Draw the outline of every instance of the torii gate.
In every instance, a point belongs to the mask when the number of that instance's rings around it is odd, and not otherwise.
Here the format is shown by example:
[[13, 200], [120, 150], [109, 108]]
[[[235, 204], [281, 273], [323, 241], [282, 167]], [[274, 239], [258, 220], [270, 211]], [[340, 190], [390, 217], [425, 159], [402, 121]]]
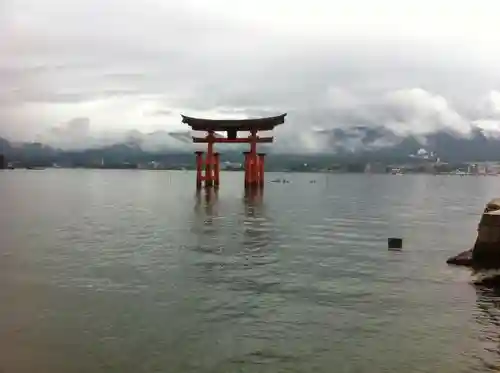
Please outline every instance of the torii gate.
[[[188, 124], [192, 130], [208, 132], [205, 137], [193, 137], [193, 143], [208, 143], [207, 148], [206, 157], [204, 157], [204, 152], [200, 151], [195, 152], [196, 156], [197, 174], [196, 184], [197, 189], [201, 189], [204, 183], [204, 187], [219, 187], [220, 182], [219, 175], [220, 171], [219, 160], [219, 153], [214, 152], [214, 143], [250, 143], [250, 151], [244, 152], [245, 158], [244, 164], [245, 176], [245, 187], [263, 187], [264, 183], [264, 165], [265, 153], [257, 153], [257, 143], [273, 143], [273, 137], [258, 137], [258, 131], [272, 131], [276, 125], [284, 123], [286, 113], [278, 116], [254, 119], [228, 120], [219, 120], [195, 118], [182, 115], [182, 122]], [[238, 131], [243, 131], [250, 132], [249, 137], [238, 137]], [[227, 132], [227, 137], [217, 137], [215, 132]]]

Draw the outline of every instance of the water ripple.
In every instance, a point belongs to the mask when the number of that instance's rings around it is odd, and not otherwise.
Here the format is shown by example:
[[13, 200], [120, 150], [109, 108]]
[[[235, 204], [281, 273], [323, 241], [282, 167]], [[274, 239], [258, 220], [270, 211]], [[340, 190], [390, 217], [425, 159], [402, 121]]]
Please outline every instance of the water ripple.
[[[196, 196], [187, 185], [193, 185], [193, 173], [145, 172], [49, 171], [42, 173], [0, 173], [1, 210], [10, 212], [8, 218], [0, 216], [2, 242], [0, 268], [2, 283], [0, 321], [0, 367], [6, 371], [89, 372], [306, 372], [356, 371], [363, 372], [462, 372], [500, 369], [500, 297], [490, 290], [471, 286], [469, 272], [447, 267], [444, 260], [473, 242], [478, 218], [485, 201], [498, 193], [500, 180], [489, 178], [404, 177], [349, 175], [313, 175], [319, 182], [310, 185], [311, 175], [290, 175], [291, 185], [268, 184], [263, 196], [242, 194], [240, 173], [224, 173], [219, 193]], [[403, 252], [388, 252], [386, 238], [391, 236], [404, 237]]]

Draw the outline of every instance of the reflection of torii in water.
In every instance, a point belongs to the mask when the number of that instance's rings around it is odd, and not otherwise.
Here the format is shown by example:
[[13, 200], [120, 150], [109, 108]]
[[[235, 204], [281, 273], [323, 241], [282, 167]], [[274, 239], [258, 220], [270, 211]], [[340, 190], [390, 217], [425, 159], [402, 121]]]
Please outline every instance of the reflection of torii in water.
[[257, 188], [258, 189], [249, 189], [245, 190], [243, 199], [245, 208], [245, 216], [252, 216], [254, 213], [256, 208], [258, 209], [263, 207], [263, 195], [261, 189]]
[[271, 243], [272, 239], [271, 234], [274, 229], [270, 223], [270, 221], [266, 213], [265, 205], [262, 198], [262, 190], [258, 189], [249, 189], [245, 191], [243, 202], [245, 220], [243, 226], [243, 246], [253, 252], [266, 247]]
[[202, 211], [204, 214], [204, 221], [206, 225], [213, 225], [213, 217], [217, 215], [218, 190], [211, 188], [207, 188], [204, 193], [196, 193], [195, 196], [196, 201], [194, 209], [198, 217]]

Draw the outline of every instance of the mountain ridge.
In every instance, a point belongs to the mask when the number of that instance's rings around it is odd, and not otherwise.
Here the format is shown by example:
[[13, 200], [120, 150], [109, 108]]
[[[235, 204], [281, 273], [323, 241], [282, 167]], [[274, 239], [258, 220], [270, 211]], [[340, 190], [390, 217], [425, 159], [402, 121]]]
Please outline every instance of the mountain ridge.
[[[466, 137], [447, 131], [440, 131], [424, 135], [399, 135], [383, 127], [374, 127], [359, 126], [350, 128], [340, 128], [316, 131], [318, 142], [323, 144], [315, 150], [303, 153], [300, 148], [292, 150], [273, 145], [264, 149], [270, 154], [290, 154], [316, 156], [344, 160], [399, 161], [410, 157], [423, 149], [428, 153], [434, 153], [444, 161], [456, 162], [493, 161], [500, 161], [500, 138], [486, 136], [482, 130], [476, 129], [471, 132], [470, 136]], [[109, 158], [118, 161], [129, 159], [147, 159], [158, 155], [183, 154], [191, 156], [194, 147], [191, 143], [190, 133], [186, 132], [173, 133], [162, 131], [146, 134], [131, 131], [122, 141], [83, 149], [66, 150], [39, 142], [15, 144], [0, 136], [0, 152], [10, 159], [16, 161], [41, 159], [46, 161], [51, 160], [56, 161], [67, 157], [92, 158]], [[241, 149], [233, 147], [221, 148], [222, 154], [228, 156], [232, 159], [240, 157]], [[163, 141], [167, 135], [185, 146], [173, 145]], [[154, 140], [156, 146], [151, 146]]]

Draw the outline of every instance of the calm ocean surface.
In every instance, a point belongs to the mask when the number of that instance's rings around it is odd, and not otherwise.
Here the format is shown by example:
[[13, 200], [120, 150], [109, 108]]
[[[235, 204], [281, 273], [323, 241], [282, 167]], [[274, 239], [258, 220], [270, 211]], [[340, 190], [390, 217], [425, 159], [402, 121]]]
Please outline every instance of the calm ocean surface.
[[[242, 173], [223, 173], [219, 195], [195, 198], [193, 172], [59, 170], [31, 171], [16, 170], [0, 172], [0, 373], [145, 372], [370, 372], [474, 372], [500, 369], [500, 298], [488, 291], [472, 286], [470, 271], [446, 266], [447, 257], [473, 245], [478, 219], [486, 201], [500, 195], [500, 177], [285, 174], [290, 184], [267, 183], [263, 196], [243, 196]], [[404, 237], [404, 249], [401, 253], [387, 251], [387, 236]], [[267, 174], [268, 181], [281, 175]]]

